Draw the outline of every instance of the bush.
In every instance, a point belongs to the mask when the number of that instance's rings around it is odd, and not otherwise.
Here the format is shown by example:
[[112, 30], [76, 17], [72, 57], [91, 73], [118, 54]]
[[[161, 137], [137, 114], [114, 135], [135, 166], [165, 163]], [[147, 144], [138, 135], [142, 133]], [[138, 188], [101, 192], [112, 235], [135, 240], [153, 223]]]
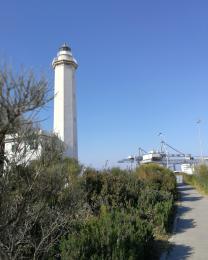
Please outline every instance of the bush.
[[7, 172], [5, 170], [4, 183], [1, 181], [0, 198], [0, 241], [2, 250], [0, 250], [0, 260], [2, 252], [6, 257], [5, 259], [48, 259], [51, 249], [56, 246], [57, 242], [63, 235], [69, 233], [71, 222], [77, 219], [85, 218], [89, 210], [85, 208], [84, 193], [78, 178], [76, 179], [69, 177], [74, 175], [74, 169], [78, 165], [73, 162], [64, 160], [55, 163], [51, 163], [50, 167], [44, 167], [38, 162], [34, 162], [26, 167], [15, 165], [9, 168]]
[[174, 200], [176, 193], [176, 182], [174, 174], [170, 171], [157, 165], [145, 165], [137, 169], [136, 172], [130, 174], [122, 170], [116, 169], [100, 172], [90, 169], [87, 170], [82, 178], [82, 183], [86, 196], [86, 201], [92, 210], [93, 216], [85, 220], [78, 223], [74, 226], [73, 231], [63, 238], [60, 247], [62, 259], [152, 259], [150, 252], [154, 254], [153, 250], [151, 250], [152, 244], [155, 237], [165, 234], [168, 230], [171, 217], [173, 212]]
[[143, 190], [140, 196], [138, 206], [140, 217], [149, 221], [149, 222], [153, 224], [155, 235], [162, 235], [166, 233], [169, 229], [170, 224], [173, 212], [174, 202], [174, 198], [172, 194], [168, 192], [153, 190], [148, 187], [147, 188]]
[[[0, 204], [2, 213], [0, 217], [1, 229], [1, 242], [8, 250], [3, 252], [10, 259], [49, 259], [53, 259], [61, 255], [62, 259], [151, 259], [152, 249], [154, 239], [167, 232], [174, 203], [175, 185], [175, 176], [168, 170], [156, 165], [142, 166], [132, 173], [115, 168], [99, 172], [88, 168], [81, 176], [81, 167], [76, 161], [65, 159], [56, 159], [55, 161], [43, 166], [41, 161], [36, 161], [23, 168], [14, 164], [5, 174], [4, 189], [1, 189]], [[17, 221], [8, 222], [12, 217], [17, 217]], [[6, 223], [5, 229], [3, 223]]]
[[141, 166], [136, 169], [136, 176], [141, 180], [145, 182], [145, 184], [157, 190], [160, 190], [169, 192], [175, 196], [176, 199], [176, 179], [174, 174], [172, 171], [157, 164], [147, 164]]
[[128, 174], [124, 171], [114, 171], [113, 174], [110, 172], [100, 172], [98, 173], [94, 171], [84, 173], [86, 174], [83, 177], [83, 185], [86, 195], [87, 202], [90, 206], [92, 210], [95, 214], [99, 212], [100, 206], [105, 205], [110, 208], [119, 208], [117, 207], [125, 208], [130, 205], [136, 207], [138, 203], [138, 199], [142, 186], [141, 182], [132, 175]]
[[98, 218], [95, 217], [82, 224], [78, 227], [79, 231], [75, 231], [71, 234], [69, 234], [68, 239], [62, 241], [61, 246], [61, 259], [68, 259], [116, 259], [120, 260], [129, 259], [147, 259], [150, 255], [153, 238], [152, 227], [148, 221], [140, 219], [136, 210], [132, 209], [125, 211], [114, 210], [111, 212], [106, 211], [106, 207], [102, 207], [101, 213]]

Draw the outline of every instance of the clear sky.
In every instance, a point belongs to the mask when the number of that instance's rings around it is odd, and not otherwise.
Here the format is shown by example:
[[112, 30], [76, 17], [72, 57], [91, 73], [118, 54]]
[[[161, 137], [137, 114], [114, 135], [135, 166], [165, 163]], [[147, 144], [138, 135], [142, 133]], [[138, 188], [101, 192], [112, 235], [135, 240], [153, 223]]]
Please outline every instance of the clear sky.
[[[51, 90], [53, 86], [53, 72], [51, 63], [58, 49], [63, 42], [69, 43], [79, 64], [76, 76], [77, 80], [78, 136], [79, 150], [79, 159], [83, 163], [101, 168], [107, 159], [111, 165], [116, 165], [116, 161], [131, 154], [136, 154], [140, 146], [147, 150], [158, 148], [160, 140], [157, 134], [162, 131], [167, 142], [187, 153], [200, 154], [199, 142], [196, 123], [199, 117], [202, 121], [201, 128], [204, 153], [208, 154], [208, 7], [208, 0], [93, 0], [62, 0], [56, 1], [40, 0], [1, 1], [0, 24], [0, 59], [12, 64], [15, 69], [21, 65], [27, 68], [33, 68], [37, 73], [44, 72], [49, 80]], [[53, 103], [41, 114], [47, 119], [42, 125], [43, 129], [51, 130], [53, 121]]]

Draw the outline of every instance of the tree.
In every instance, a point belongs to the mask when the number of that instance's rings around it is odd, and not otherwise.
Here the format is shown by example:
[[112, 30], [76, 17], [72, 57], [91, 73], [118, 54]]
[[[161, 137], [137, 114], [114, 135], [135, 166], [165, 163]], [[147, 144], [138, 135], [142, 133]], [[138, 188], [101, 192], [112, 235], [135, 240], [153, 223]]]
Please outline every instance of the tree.
[[18, 74], [13, 73], [12, 71], [6, 67], [0, 68], [0, 170], [2, 174], [4, 164], [6, 159], [5, 154], [5, 143], [6, 135], [11, 134], [13, 135], [18, 133], [18, 139], [25, 137], [25, 134], [28, 134], [33, 124], [32, 122], [40, 109], [44, 107], [52, 98], [49, 94], [48, 83], [44, 77], [37, 79], [32, 71], [28, 72], [23, 71]]

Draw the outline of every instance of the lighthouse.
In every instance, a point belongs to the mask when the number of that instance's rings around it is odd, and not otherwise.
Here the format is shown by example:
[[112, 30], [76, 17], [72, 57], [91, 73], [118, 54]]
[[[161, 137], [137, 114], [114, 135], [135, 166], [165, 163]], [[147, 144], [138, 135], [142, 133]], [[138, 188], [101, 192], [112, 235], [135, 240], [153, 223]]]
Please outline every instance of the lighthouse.
[[57, 54], [52, 63], [55, 72], [54, 101], [54, 131], [65, 144], [66, 146], [66, 150], [65, 155], [68, 157], [78, 159], [77, 134], [77, 124], [76, 101], [76, 96], [75, 73], [78, 65], [72, 54], [71, 49], [67, 44], [63, 44], [60, 48]]

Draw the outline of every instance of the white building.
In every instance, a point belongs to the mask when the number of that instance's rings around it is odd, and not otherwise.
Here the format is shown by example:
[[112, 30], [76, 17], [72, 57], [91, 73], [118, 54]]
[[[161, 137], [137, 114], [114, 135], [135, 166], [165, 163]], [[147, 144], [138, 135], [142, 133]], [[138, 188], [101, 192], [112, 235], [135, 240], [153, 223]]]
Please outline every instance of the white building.
[[183, 163], [185, 164], [181, 164], [181, 172], [183, 172], [187, 174], [192, 175], [194, 172], [194, 165], [189, 163]]
[[[36, 133], [35, 132], [36, 137], [31, 136], [29, 137], [21, 137], [16, 134], [14, 134], [6, 135], [5, 142], [5, 155], [7, 159], [10, 163], [21, 164], [26, 164], [31, 161], [34, 160], [38, 159], [41, 155], [42, 148], [41, 145], [40, 139], [42, 139], [43, 133], [41, 130]], [[38, 137], [39, 140], [37, 140], [37, 135]]]

